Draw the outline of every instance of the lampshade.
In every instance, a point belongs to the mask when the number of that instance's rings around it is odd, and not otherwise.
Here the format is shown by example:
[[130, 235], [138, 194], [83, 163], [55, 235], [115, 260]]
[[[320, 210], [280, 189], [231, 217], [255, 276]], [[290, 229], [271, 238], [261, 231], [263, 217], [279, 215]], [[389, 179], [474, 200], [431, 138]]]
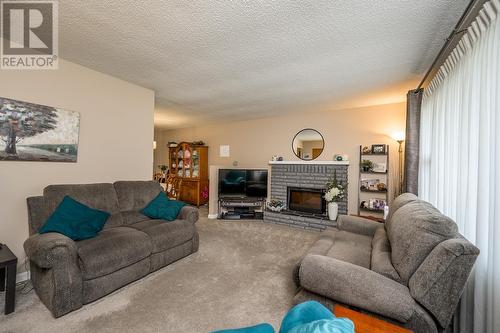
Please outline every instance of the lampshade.
[[156, 149], [157, 148], [157, 144], [156, 141], [153, 141], [153, 149]]
[[399, 132], [394, 133], [390, 136], [396, 141], [404, 141], [405, 139], [405, 133], [401, 131]]

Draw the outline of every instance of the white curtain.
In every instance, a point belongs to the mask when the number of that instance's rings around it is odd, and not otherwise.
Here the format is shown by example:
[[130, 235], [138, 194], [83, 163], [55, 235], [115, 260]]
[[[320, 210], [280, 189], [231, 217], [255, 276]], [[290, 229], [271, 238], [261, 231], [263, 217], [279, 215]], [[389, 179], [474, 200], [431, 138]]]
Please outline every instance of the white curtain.
[[424, 93], [421, 112], [419, 194], [422, 199], [427, 200], [456, 221], [462, 234], [481, 250], [474, 271], [462, 298], [459, 311], [458, 324], [460, 332], [500, 333], [500, 109], [500, 0], [492, 0], [486, 4], [478, 17], [461, 40]]

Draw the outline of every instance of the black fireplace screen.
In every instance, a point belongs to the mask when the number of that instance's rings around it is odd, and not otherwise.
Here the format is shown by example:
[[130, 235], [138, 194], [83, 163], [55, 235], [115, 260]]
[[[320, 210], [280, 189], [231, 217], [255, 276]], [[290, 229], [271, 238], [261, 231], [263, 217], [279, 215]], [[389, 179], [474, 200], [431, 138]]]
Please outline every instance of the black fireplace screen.
[[294, 211], [317, 214], [324, 214], [325, 212], [326, 203], [324, 197], [324, 190], [322, 189], [301, 188], [297, 187], [288, 187], [287, 199], [288, 209]]

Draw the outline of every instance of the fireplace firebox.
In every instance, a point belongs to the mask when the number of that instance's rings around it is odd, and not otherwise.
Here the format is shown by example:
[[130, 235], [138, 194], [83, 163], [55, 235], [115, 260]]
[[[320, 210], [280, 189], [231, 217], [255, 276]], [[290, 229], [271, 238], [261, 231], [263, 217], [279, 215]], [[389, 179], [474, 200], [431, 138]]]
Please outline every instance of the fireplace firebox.
[[325, 190], [323, 189], [310, 188], [296, 187], [287, 187], [287, 204], [288, 210], [305, 213], [313, 214], [317, 214], [324, 215], [326, 211], [326, 202], [324, 198]]

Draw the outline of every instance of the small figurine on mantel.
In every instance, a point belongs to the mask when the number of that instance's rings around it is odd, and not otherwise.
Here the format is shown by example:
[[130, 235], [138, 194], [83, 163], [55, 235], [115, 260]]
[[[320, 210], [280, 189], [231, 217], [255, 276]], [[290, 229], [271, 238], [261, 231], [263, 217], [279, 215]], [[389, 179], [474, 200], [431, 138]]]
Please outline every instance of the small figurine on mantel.
[[346, 154], [335, 154], [333, 160], [336, 161], [348, 161], [348, 155]]

